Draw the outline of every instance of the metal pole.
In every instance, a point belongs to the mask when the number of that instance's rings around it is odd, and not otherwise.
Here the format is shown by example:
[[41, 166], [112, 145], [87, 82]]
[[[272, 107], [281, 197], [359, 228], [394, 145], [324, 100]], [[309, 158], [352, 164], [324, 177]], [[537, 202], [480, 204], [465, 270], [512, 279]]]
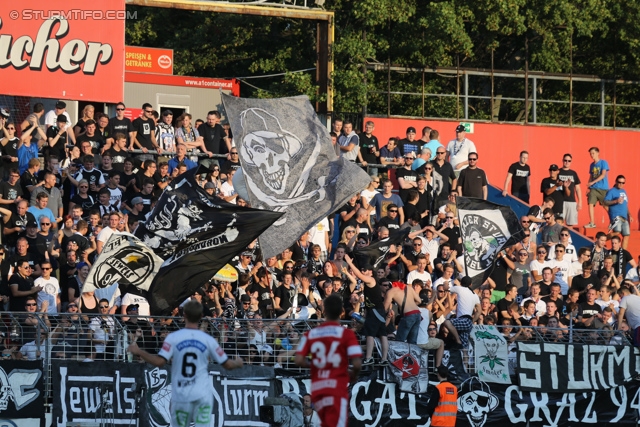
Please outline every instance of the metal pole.
[[570, 89], [569, 110], [570, 108], [569, 115], [569, 126], [572, 126], [573, 104], [572, 105], [573, 97], [573, 90], [572, 69], [573, 62], [572, 57], [572, 35], [573, 33], [571, 29], [570, 38], [570, 70], [569, 79]]
[[601, 80], [601, 106], [600, 111], [600, 126], [604, 127], [605, 125], [605, 84], [604, 80]]
[[[363, 107], [363, 118], [367, 116], [367, 106], [368, 96], [367, 77], [367, 73], [366, 60], [365, 60], [362, 65], [363, 71], [363, 82], [365, 87], [365, 91], [364, 95], [365, 97]], [[363, 41], [365, 45], [366, 43], [367, 37], [366, 30], [363, 30]], [[364, 130], [364, 126], [363, 124], [363, 128]]]
[[391, 73], [390, 66], [390, 55], [388, 58], [388, 65], [387, 69], [388, 73], [387, 79], [388, 77], [387, 92], [387, 117], [390, 117], [390, 90], [391, 86], [390, 81], [390, 71]]
[[426, 117], [425, 116], [425, 73], [423, 68], [422, 75], [422, 118]]
[[468, 99], [469, 93], [469, 77], [468, 73], [465, 72], [464, 77], [464, 116], [465, 120], [469, 119], [468, 109], [469, 105], [469, 97]]
[[532, 119], [534, 124], [537, 123], [537, 77], [533, 76], [533, 88], [532, 92], [533, 100], [533, 115]]
[[525, 36], [525, 121], [524, 119], [526, 125], [528, 122], [529, 108], [528, 101], [529, 103], [528, 85], [529, 81], [528, 70], [529, 72], [528, 65], [528, 36]]
[[490, 114], [491, 120], [493, 123], [494, 111], [494, 74], [493, 76], [494, 68], [494, 49], [492, 49], [491, 54], [491, 76], [490, 74], [491, 82], [491, 91]]
[[456, 110], [456, 117], [458, 121], [460, 117], [460, 77], [460, 65], [459, 54], [457, 54], [457, 59], [456, 80], [457, 85], [456, 94]]

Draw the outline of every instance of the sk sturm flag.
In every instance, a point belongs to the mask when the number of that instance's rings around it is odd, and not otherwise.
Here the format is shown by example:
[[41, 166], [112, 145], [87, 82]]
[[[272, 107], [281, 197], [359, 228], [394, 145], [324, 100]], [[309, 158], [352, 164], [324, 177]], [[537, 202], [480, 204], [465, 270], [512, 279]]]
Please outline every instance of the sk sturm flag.
[[221, 94], [237, 147], [251, 207], [284, 212], [283, 216], [260, 237], [260, 245], [265, 258], [277, 255], [290, 246], [304, 233], [323, 218], [336, 211], [351, 197], [365, 188], [370, 181], [370, 177], [358, 166], [336, 155], [327, 129], [319, 121], [307, 97], [303, 96], [278, 99], [243, 99]]
[[507, 384], [511, 384], [508, 343], [500, 331], [494, 326], [474, 325], [470, 336], [475, 342], [474, 349], [475, 361], [478, 377], [481, 381]]
[[132, 285], [144, 291], [148, 290], [154, 277], [158, 272], [163, 261], [148, 247], [132, 234], [126, 233], [117, 233], [110, 236], [92, 267], [83, 288], [83, 292], [98, 291], [107, 288], [116, 283], [123, 285]]
[[524, 231], [515, 213], [508, 206], [504, 206], [480, 199], [473, 198], [457, 197], [457, 203], [458, 215], [463, 246], [466, 275], [472, 278], [474, 286], [480, 285], [491, 273], [497, 254], [505, 248], [516, 243], [524, 238]]
[[199, 173], [198, 168], [194, 168], [177, 177], [167, 186], [147, 221], [139, 226], [135, 234], [165, 260], [152, 283], [148, 297], [153, 314], [160, 315], [168, 314], [187, 298], [194, 294], [196, 290], [204, 285], [228, 262], [241, 251], [283, 214], [275, 212], [240, 207], [209, 196], [196, 182], [195, 175]]
[[392, 232], [388, 237], [363, 248], [354, 249], [353, 253], [354, 263], [360, 268], [368, 264], [372, 266], [374, 270], [380, 267], [383, 263], [393, 246], [402, 246], [405, 239], [410, 233], [410, 228], [405, 229]]

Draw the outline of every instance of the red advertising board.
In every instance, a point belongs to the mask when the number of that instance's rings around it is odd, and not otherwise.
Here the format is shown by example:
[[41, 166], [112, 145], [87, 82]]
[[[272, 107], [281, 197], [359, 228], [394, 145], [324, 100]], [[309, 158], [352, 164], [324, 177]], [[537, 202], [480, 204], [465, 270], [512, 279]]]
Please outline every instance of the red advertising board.
[[154, 84], [172, 86], [190, 87], [206, 89], [216, 89], [229, 90], [233, 96], [240, 96], [240, 85], [238, 79], [220, 79], [185, 76], [173, 76], [155, 75], [142, 73], [128, 72], [125, 75], [125, 81], [131, 83], [137, 83]]
[[124, 27], [127, 14], [123, 0], [105, 0], [87, 3], [83, 0], [52, 0], [45, 2], [41, 0], [23, 0], [19, 2], [0, 1], [0, 78], [3, 82], [3, 93], [10, 95], [62, 99], [84, 100], [106, 102], [118, 102], [122, 100], [124, 91]]
[[141, 47], [125, 46], [125, 70], [127, 71], [173, 75], [173, 49], [164, 49]]

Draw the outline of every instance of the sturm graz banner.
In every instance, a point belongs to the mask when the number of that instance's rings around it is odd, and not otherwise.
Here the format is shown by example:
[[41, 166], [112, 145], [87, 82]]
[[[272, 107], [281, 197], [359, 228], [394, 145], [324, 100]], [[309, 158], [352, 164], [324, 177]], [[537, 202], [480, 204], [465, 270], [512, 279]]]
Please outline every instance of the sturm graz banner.
[[43, 377], [42, 361], [3, 360], [0, 364], [0, 420], [25, 419], [36, 419], [44, 417], [44, 382]]
[[116, 425], [135, 425], [136, 413], [136, 385], [142, 383], [144, 376], [144, 365], [139, 363], [107, 362], [91, 362], [83, 363], [75, 361], [53, 360], [52, 364], [53, 406], [53, 425], [62, 427], [74, 423], [95, 423], [97, 419], [102, 419]]
[[517, 216], [508, 206], [504, 206], [480, 199], [461, 197], [457, 197], [457, 203], [458, 215], [463, 246], [466, 275], [472, 278], [474, 285], [480, 285], [490, 274], [498, 253], [507, 247], [520, 241], [524, 238], [524, 230], [520, 224]]
[[281, 213], [236, 206], [210, 196], [198, 185], [194, 175], [199, 174], [199, 168], [194, 168], [177, 177], [167, 186], [147, 221], [136, 229], [135, 235], [165, 260], [153, 281], [148, 296], [152, 314], [161, 315], [169, 315], [171, 311], [206, 283], [226, 264], [282, 215]]
[[83, 288], [83, 292], [95, 291], [97, 289], [105, 289], [115, 284], [124, 285], [131, 285], [143, 290], [148, 290], [163, 261], [148, 247], [132, 234], [126, 233], [113, 233], [105, 244], [101, 253], [93, 265]]
[[253, 207], [284, 212], [284, 216], [266, 231], [260, 238], [260, 244], [265, 258], [276, 256], [295, 242], [299, 237], [322, 219], [343, 206], [349, 198], [358, 193], [368, 185], [370, 178], [359, 166], [336, 155], [327, 129], [320, 122], [306, 96], [276, 99], [244, 99], [222, 94], [223, 103], [235, 138], [250, 203]]

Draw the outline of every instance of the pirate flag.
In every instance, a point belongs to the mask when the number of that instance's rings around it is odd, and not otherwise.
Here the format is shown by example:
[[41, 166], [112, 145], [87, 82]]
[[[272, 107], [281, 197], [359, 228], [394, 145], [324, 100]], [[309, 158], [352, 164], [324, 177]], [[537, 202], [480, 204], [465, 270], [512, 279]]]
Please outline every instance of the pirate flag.
[[356, 265], [360, 268], [367, 265], [371, 265], [375, 270], [383, 264], [386, 257], [393, 247], [401, 246], [410, 233], [410, 228], [404, 228], [406, 229], [394, 231], [390, 233], [389, 237], [381, 240], [362, 248], [354, 249], [353, 256]]
[[222, 94], [222, 98], [235, 139], [251, 206], [262, 209], [267, 209], [285, 213], [260, 238], [260, 245], [265, 258], [276, 256], [289, 247], [304, 233], [323, 218], [336, 211], [351, 197], [366, 187], [371, 179], [360, 167], [335, 154], [328, 131], [319, 121], [307, 97], [302, 96], [278, 99], [244, 99]]
[[475, 198], [457, 197], [457, 204], [458, 215], [463, 246], [465, 268], [467, 276], [471, 277], [474, 287], [482, 284], [491, 273], [498, 253], [507, 247], [516, 243], [524, 238], [524, 230], [520, 224], [517, 216], [510, 207]]
[[177, 177], [167, 186], [147, 221], [139, 226], [135, 233], [142, 241], [155, 251], [164, 261], [150, 288], [148, 297], [152, 313], [158, 315], [168, 314], [176, 307], [212, 278], [219, 270], [283, 214], [275, 212], [240, 207], [210, 196], [197, 184], [195, 177], [199, 172], [198, 168], [194, 168]]
[[113, 233], [105, 244], [102, 251], [94, 263], [83, 287], [83, 292], [97, 291], [108, 288], [116, 283], [122, 285], [131, 285], [145, 291], [149, 289], [153, 279], [158, 272], [163, 261], [148, 247], [132, 234], [126, 233]]

